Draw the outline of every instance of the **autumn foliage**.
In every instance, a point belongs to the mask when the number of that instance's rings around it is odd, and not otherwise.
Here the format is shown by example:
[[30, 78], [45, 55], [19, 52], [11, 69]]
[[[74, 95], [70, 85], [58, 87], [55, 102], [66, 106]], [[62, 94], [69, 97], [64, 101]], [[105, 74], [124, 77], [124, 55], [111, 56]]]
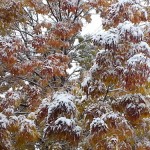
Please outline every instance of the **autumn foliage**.
[[[93, 43], [99, 47], [99, 52], [98, 52], [94, 63], [89, 72], [89, 77], [84, 79], [82, 86], [87, 96], [91, 99], [90, 104], [85, 104], [88, 106], [85, 111], [86, 119], [85, 123], [91, 125], [86, 127], [89, 128], [91, 133], [89, 136], [90, 145], [96, 149], [113, 150], [117, 149], [121, 150], [130, 149], [150, 149], [149, 140], [149, 126], [146, 122], [148, 121], [150, 116], [149, 103], [149, 78], [150, 72], [149, 59], [150, 61], [149, 52], [150, 48], [147, 39], [147, 32], [148, 34], [147, 26], [148, 24], [144, 21], [149, 21], [146, 7], [142, 6], [138, 1], [121, 1], [113, 2], [105, 8], [102, 14], [104, 31], [102, 31], [93, 38]], [[144, 123], [146, 127], [142, 127]]]
[[[149, 1], [129, 0], [57, 0], [1, 0], [0, 3], [0, 140], [0, 149], [5, 150], [16, 150], [23, 149], [33, 150], [37, 148], [41, 150], [63, 150], [67, 149], [74, 150], [146, 150], [150, 149], [150, 97], [149, 93], [150, 81], [150, 12]], [[102, 25], [103, 29], [91, 36], [83, 37], [81, 33], [85, 22], [90, 23], [92, 12], [96, 12], [102, 19]], [[72, 73], [67, 73], [73, 63], [80, 65], [80, 69]], [[77, 73], [77, 78], [70, 80], [72, 75]]]

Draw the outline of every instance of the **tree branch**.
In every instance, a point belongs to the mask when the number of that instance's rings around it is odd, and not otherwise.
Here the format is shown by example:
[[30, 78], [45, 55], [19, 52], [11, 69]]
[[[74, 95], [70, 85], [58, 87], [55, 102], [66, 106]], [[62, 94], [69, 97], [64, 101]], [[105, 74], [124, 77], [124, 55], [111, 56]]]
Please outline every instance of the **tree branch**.
[[54, 13], [49, 2], [47, 1], [49, 0], [46, 0], [47, 3], [51, 12], [53, 16], [56, 20], [57, 23], [59, 21], [57, 17]]
[[62, 21], [61, 8], [61, 1], [59, 0], [58, 5], [59, 3], [59, 11], [60, 21]]

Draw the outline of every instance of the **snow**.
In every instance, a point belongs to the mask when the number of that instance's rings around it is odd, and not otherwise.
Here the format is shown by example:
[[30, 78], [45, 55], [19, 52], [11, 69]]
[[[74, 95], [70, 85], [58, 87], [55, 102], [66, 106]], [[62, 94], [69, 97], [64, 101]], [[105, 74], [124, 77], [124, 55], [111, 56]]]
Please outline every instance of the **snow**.
[[92, 128], [99, 127], [97, 128], [102, 128], [102, 130], [105, 129], [109, 128], [108, 127], [106, 123], [105, 123], [103, 119], [99, 118], [94, 118], [91, 124], [90, 125], [90, 131], [92, 131]]
[[108, 117], [106, 118], [113, 119], [117, 119], [119, 117], [119, 113], [111, 112], [106, 115]]
[[131, 108], [129, 109], [136, 108], [136, 105], [133, 103], [129, 103], [131, 104], [127, 104], [126, 108], [128, 109]]
[[77, 136], [80, 136], [82, 131], [82, 128], [80, 126], [76, 126], [73, 128], [73, 132], [75, 132]]
[[119, 41], [118, 33], [117, 35], [114, 30], [114, 33], [111, 33], [111, 31], [108, 32], [105, 32], [107, 33], [102, 36], [104, 36], [104, 40], [103, 43], [106, 44], [111, 45], [113, 43], [115, 45], [117, 45]]
[[78, 2], [78, 0], [66, 0], [67, 3], [71, 5], [75, 5], [76, 6]]
[[7, 118], [4, 114], [0, 113], [0, 128], [2, 128], [6, 129], [9, 124], [9, 122]]
[[130, 65], [135, 66], [133, 65], [142, 64], [147, 64], [147, 65], [150, 69], [150, 58], [146, 57], [143, 53], [138, 53], [140, 54], [136, 54], [132, 57], [127, 60], [127, 64]]
[[102, 54], [108, 52], [108, 50], [102, 49], [96, 54], [97, 56], [95, 57], [97, 57]]
[[[63, 130], [68, 132], [72, 132], [76, 134], [76, 136], [80, 136], [81, 132], [82, 132], [82, 128], [76, 125], [76, 121], [75, 123], [74, 119], [69, 119], [65, 117], [61, 117], [57, 119], [54, 123], [54, 125], [50, 126], [50, 127], [52, 131], [57, 130]], [[46, 132], [47, 127], [45, 130]]]
[[90, 69], [91, 74], [92, 73], [96, 72], [99, 68], [99, 65], [96, 63], [95, 62], [91, 68]]
[[121, 7], [122, 6], [126, 4], [133, 4], [133, 0], [119, 0], [118, 3]]
[[10, 114], [14, 114], [14, 107], [13, 106], [9, 106], [9, 107], [4, 109], [4, 112], [8, 114], [9, 113]]
[[131, 8], [133, 11], [133, 12], [136, 11], [140, 11], [142, 15], [142, 18], [143, 16], [146, 20], [148, 17], [148, 15], [146, 10], [144, 9], [143, 8], [140, 4], [137, 3], [137, 4], [132, 5]]
[[[46, 60], [44, 63], [44, 64], [43, 68], [47, 68], [52, 70], [53, 73], [53, 69], [52, 64], [53, 64], [51, 60]], [[57, 60], [56, 59], [56, 61], [57, 61]]]
[[118, 143], [118, 139], [117, 136], [116, 138], [114, 134], [112, 137], [107, 138], [108, 140], [107, 149], [114, 149], [115, 148], [116, 150], [117, 146], [116, 146]]
[[117, 45], [119, 42], [119, 38], [117, 29], [113, 28], [112, 28], [107, 31], [100, 31], [102, 32], [97, 35], [93, 36], [93, 40], [94, 42], [99, 44], [102, 45], [117, 46]]
[[120, 23], [117, 27], [117, 28], [119, 31], [120, 36], [123, 38], [127, 37], [129, 40], [130, 36], [131, 35], [133, 35], [131, 36], [138, 40], [143, 39], [144, 35], [143, 32], [140, 27], [135, 25], [131, 22], [130, 21], [126, 21], [122, 23]]
[[38, 110], [36, 111], [38, 112], [43, 108], [50, 105], [50, 98], [48, 97], [44, 99], [43, 99], [40, 105]]
[[150, 142], [149, 138], [145, 137], [142, 139], [141, 138], [137, 139], [136, 143], [137, 141], [137, 147], [142, 147], [143, 148], [144, 147], [146, 149], [150, 149]]
[[72, 95], [66, 92], [56, 92], [53, 97], [53, 99], [52, 97], [53, 101], [48, 107], [48, 119], [55, 111], [56, 110], [60, 109], [63, 110], [64, 108], [64, 111], [70, 114], [74, 114], [76, 111], [76, 107], [74, 103], [73, 104], [73, 100], [75, 100], [75, 97]]
[[76, 97], [71, 94], [66, 92], [56, 92], [53, 96], [52, 100], [53, 99], [57, 101], [59, 101], [63, 99], [65, 101], [66, 100], [67, 101], [68, 100], [73, 101], [75, 98]]
[[141, 42], [134, 44], [131, 45], [131, 50], [130, 48], [128, 53], [129, 57], [130, 57], [138, 53], [142, 53], [148, 56], [149, 58], [150, 54], [150, 48], [148, 44], [146, 42], [142, 41]]
[[36, 128], [36, 126], [33, 120], [30, 120], [25, 118], [24, 120], [21, 120], [20, 124], [21, 124], [20, 128], [20, 132], [22, 132], [26, 131], [30, 133], [33, 133], [30, 131], [34, 128]]
[[138, 39], [143, 39], [144, 35], [142, 29], [141, 31], [140, 27], [133, 27], [132, 29], [131, 27], [131, 32], [132, 36]]
[[17, 121], [18, 123], [18, 117], [16, 116], [10, 116], [9, 119], [10, 126], [12, 124], [16, 124]]
[[23, 115], [19, 115], [18, 118], [19, 121], [21, 122], [27, 118]]
[[15, 91], [14, 93], [13, 91], [9, 97], [11, 99], [16, 100], [20, 99], [20, 92]]
[[91, 77], [88, 77], [84, 78], [82, 83], [81, 84], [82, 88], [83, 87], [89, 86], [88, 85], [91, 81]]
[[79, 100], [80, 103], [84, 102], [87, 98], [87, 95], [82, 95], [81, 100]]
[[61, 117], [59, 118], [55, 121], [55, 125], [66, 125], [72, 127], [75, 125], [75, 121], [72, 119], [68, 119], [65, 117]]
[[29, 113], [27, 118], [31, 119], [35, 119], [36, 117], [36, 116], [35, 112], [30, 112], [32, 113]]
[[142, 109], [146, 107], [146, 104], [145, 103], [141, 103], [137, 106]]
[[145, 104], [145, 96], [141, 95], [143, 94], [137, 93], [135, 94], [127, 94], [123, 96], [118, 98], [118, 101], [122, 102], [120, 103], [130, 101], [134, 103], [137, 103], [138, 105], [143, 104], [141, 105]]
[[9, 126], [12, 127], [12, 126], [21, 127], [19, 125], [19, 121], [17, 116], [10, 116], [9, 119]]
[[146, 42], [142, 41], [141, 41], [138, 46], [140, 47], [138, 48], [143, 50], [141, 51], [145, 51], [145, 50], [149, 52], [150, 55], [150, 47]]
[[117, 27], [120, 31], [120, 35], [124, 35], [126, 32], [130, 32], [132, 27], [133, 27], [133, 23], [129, 21], [125, 21], [124, 23], [119, 23], [118, 27]]

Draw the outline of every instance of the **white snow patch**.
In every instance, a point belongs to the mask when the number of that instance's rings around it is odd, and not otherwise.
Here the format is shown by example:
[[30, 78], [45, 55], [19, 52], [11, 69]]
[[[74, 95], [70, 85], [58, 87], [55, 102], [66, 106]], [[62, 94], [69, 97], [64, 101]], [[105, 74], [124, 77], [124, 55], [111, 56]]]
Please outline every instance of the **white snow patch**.
[[9, 122], [7, 118], [4, 114], [0, 113], [0, 128], [2, 128], [6, 129], [8, 124], [9, 124]]
[[90, 125], [90, 130], [92, 130], [92, 128], [97, 127], [104, 129], [107, 129], [109, 127], [107, 125], [102, 118], [94, 118], [91, 124]]
[[82, 83], [81, 84], [82, 87], [86, 87], [91, 81], [91, 77], [88, 77], [84, 78]]
[[150, 58], [148, 58], [142, 53], [138, 53], [140, 54], [136, 54], [132, 57], [127, 60], [127, 64], [129, 65], [133, 65], [133, 66], [139, 63], [143, 64], [147, 64], [150, 68]]

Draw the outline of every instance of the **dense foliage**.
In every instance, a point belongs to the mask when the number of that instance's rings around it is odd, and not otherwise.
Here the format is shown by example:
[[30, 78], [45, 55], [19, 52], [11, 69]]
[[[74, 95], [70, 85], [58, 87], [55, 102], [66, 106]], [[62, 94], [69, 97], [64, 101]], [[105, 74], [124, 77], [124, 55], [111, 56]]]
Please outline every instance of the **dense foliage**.
[[[137, 0], [32, 0], [1, 0], [0, 3], [0, 99], [0, 149], [5, 150], [22, 150], [26, 149], [31, 150], [38, 149], [45, 150], [47, 149], [68, 150], [146, 150], [150, 149], [150, 44], [150, 8], [148, 0], [143, 1]], [[93, 36], [89, 35], [84, 37], [81, 34], [84, 21], [91, 23], [91, 15], [94, 10], [102, 19], [103, 30], [101, 30]], [[70, 74], [67, 71], [73, 63], [79, 64], [79, 69]], [[78, 77], [74, 79], [70, 78], [75, 74], [78, 73]]]

